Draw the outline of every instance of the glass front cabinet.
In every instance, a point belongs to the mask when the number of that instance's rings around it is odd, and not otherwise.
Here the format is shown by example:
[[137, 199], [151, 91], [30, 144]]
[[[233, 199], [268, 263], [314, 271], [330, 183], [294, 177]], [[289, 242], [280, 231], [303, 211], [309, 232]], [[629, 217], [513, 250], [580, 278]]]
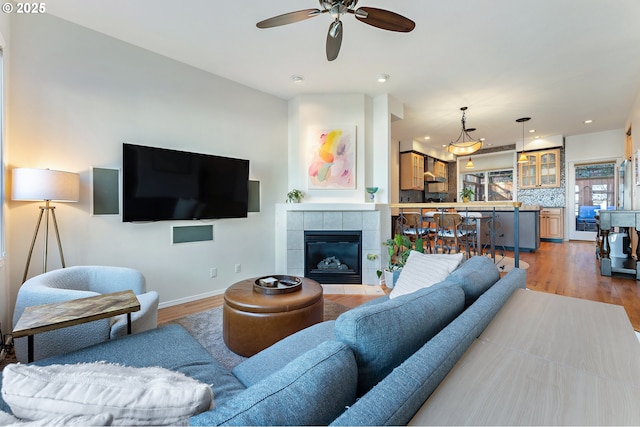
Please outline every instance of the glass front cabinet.
[[526, 153], [529, 161], [526, 163], [518, 163], [519, 173], [519, 188], [552, 188], [560, 186], [560, 149], [546, 150]]

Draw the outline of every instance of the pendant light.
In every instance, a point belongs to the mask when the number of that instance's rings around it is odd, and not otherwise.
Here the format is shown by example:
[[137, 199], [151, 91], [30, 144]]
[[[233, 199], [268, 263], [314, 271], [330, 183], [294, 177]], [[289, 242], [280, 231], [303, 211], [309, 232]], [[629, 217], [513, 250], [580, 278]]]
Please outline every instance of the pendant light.
[[528, 163], [529, 161], [528, 157], [525, 152], [524, 145], [524, 123], [530, 120], [532, 118], [528, 117], [523, 117], [515, 120], [517, 121], [515, 122], [522, 123], [522, 151], [518, 159], [518, 163]]
[[475, 167], [472, 161], [471, 157], [469, 157], [469, 159], [465, 167], [467, 169], [473, 169]]
[[461, 133], [455, 141], [451, 141], [447, 147], [447, 151], [458, 156], [471, 154], [479, 150], [483, 144], [481, 140], [476, 140], [469, 135], [468, 132], [475, 131], [475, 128], [466, 128], [465, 124], [466, 122], [465, 113], [468, 107], [461, 107], [462, 115], [461, 122], [462, 126]]

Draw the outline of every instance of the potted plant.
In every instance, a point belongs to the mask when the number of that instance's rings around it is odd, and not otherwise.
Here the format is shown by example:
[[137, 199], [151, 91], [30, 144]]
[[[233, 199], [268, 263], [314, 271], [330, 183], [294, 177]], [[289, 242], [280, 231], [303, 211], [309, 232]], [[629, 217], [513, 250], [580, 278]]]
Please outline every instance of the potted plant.
[[[378, 277], [379, 279], [384, 272], [384, 277], [385, 285], [389, 288], [393, 288], [398, 277], [408, 258], [410, 252], [413, 248], [413, 244], [409, 238], [402, 234], [395, 234], [394, 238], [383, 241], [383, 245], [387, 246], [388, 256], [388, 266], [382, 271], [377, 271]], [[423, 239], [416, 239], [415, 250], [423, 252]]]
[[299, 203], [302, 198], [304, 197], [304, 193], [300, 190], [297, 189], [293, 189], [287, 193], [287, 198], [286, 202], [289, 203]]
[[463, 188], [460, 192], [459, 194], [462, 199], [463, 202], [469, 202], [470, 198], [470, 197], [474, 195], [474, 191], [470, 188]]

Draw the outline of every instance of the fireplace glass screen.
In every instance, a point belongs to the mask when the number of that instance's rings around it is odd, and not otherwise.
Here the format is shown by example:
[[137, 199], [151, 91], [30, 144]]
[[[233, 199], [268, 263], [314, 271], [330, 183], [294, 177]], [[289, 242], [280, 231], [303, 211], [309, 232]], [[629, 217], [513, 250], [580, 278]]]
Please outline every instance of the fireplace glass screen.
[[361, 260], [362, 256], [361, 245], [362, 231], [305, 231], [304, 237], [305, 245], [305, 277], [313, 279], [322, 284], [362, 284], [362, 277]]

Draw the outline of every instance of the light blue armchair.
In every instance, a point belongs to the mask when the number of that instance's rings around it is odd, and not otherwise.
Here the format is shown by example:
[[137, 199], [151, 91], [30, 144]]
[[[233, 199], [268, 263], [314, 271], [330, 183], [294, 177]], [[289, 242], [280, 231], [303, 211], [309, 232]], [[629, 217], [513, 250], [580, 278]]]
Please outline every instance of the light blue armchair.
[[[141, 309], [132, 313], [132, 333], [137, 333], [157, 327], [157, 314], [159, 299], [158, 293], [154, 291], [146, 292], [145, 278], [139, 271], [130, 268], [106, 266], [74, 266], [44, 273], [27, 280], [19, 290], [13, 316], [14, 328], [26, 307], [31, 306], [65, 301], [131, 289], [140, 301]], [[65, 353], [128, 334], [126, 314], [107, 319], [103, 319], [79, 325], [34, 335], [34, 360]], [[18, 361], [27, 362], [27, 337], [15, 339], [15, 350]]]

